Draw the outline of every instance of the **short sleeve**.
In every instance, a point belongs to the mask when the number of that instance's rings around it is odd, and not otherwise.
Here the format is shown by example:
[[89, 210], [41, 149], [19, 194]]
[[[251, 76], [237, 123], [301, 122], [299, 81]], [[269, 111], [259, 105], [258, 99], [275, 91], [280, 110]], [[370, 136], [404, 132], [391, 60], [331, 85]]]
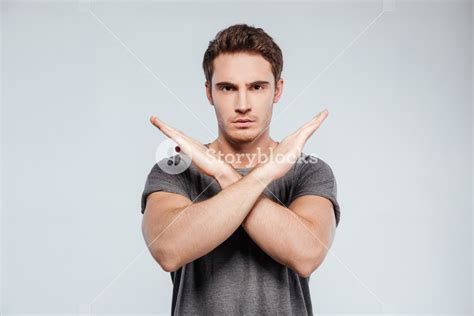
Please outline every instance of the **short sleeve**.
[[144, 214], [147, 199], [148, 195], [154, 192], [162, 191], [179, 194], [184, 196], [190, 198], [187, 188], [187, 184], [185, 176], [186, 173], [184, 172], [176, 174], [171, 174], [163, 171], [156, 162], [151, 169], [147, 177], [142, 195], [141, 196], [141, 213]]
[[335, 215], [336, 228], [340, 220], [340, 207], [337, 198], [337, 183], [333, 172], [330, 166], [326, 162], [321, 159], [311, 155], [303, 155], [303, 159], [297, 162], [299, 165], [295, 172], [294, 185], [291, 196], [290, 203], [298, 197], [305, 195], [316, 195], [324, 197], [328, 199], [332, 202]]

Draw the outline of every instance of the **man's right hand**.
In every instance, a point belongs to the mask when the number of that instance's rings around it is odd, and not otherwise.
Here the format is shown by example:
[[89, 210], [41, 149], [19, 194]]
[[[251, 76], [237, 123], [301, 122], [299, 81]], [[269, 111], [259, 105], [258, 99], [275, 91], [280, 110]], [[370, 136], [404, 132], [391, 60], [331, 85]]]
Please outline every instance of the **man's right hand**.
[[208, 148], [196, 140], [190, 137], [160, 120], [155, 116], [151, 116], [149, 121], [168, 137], [175, 141], [183, 152], [191, 158], [197, 168], [203, 173], [209, 176], [216, 178], [224, 177], [230, 174], [233, 169], [230, 165], [213, 154], [212, 150]]

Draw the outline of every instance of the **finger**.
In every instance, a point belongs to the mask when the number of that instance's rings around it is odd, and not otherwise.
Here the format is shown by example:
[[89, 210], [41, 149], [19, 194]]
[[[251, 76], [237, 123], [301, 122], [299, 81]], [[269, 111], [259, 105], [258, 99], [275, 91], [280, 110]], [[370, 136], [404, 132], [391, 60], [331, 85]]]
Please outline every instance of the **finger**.
[[301, 134], [303, 134], [305, 138], [306, 139], [307, 139], [316, 131], [326, 118], [328, 115], [329, 111], [326, 109], [319, 113], [312, 119], [301, 128]]
[[191, 144], [192, 138], [188, 137], [183, 133], [166, 124], [155, 116], [151, 116], [150, 120], [154, 126], [160, 129], [164, 134], [175, 142], [178, 146], [176, 151], [181, 152], [188, 155], [192, 155], [193, 150]]
[[161, 129], [169, 127], [168, 125], [159, 119], [158, 118], [158, 117], [152, 115], [150, 119], [151, 123], [155, 126], [161, 130]]
[[188, 136], [182, 132], [168, 125], [159, 119], [155, 116], [151, 116], [150, 119], [151, 123], [160, 129], [167, 136], [175, 141], [179, 146], [180, 150], [187, 154], [189, 154], [191, 150], [189, 146], [196, 148], [201, 148], [206, 151], [208, 149], [200, 142], [191, 137]]
[[152, 124], [155, 126], [168, 136], [171, 137], [179, 133], [176, 130], [156, 117], [157, 116], [152, 116], [151, 119]]
[[319, 120], [317, 119], [320, 119], [324, 111], [322, 111], [315, 116], [309, 121], [307, 122], [297, 130], [296, 130], [295, 134], [301, 133], [302, 132], [307, 128], [310, 126], [315, 125], [313, 124]]
[[172, 139], [179, 144], [182, 142], [182, 138], [180, 134], [176, 130], [165, 123], [159, 119], [155, 116], [151, 116], [150, 120], [152, 124], [165, 134], [167, 136]]
[[308, 122], [305, 125], [305, 127], [309, 126], [313, 126], [316, 124], [320, 124], [328, 115], [328, 110], [326, 109], [320, 112], [315, 116]]
[[189, 141], [192, 139], [181, 131], [167, 124], [155, 117], [158, 121], [161, 126], [167, 131], [177, 137], [180, 137], [185, 139]]

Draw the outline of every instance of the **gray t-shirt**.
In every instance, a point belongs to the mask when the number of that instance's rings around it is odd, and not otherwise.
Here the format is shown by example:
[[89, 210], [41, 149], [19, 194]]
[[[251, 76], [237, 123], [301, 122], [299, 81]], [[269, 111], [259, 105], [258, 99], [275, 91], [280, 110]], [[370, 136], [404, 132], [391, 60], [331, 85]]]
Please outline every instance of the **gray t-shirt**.
[[[309, 288], [309, 278], [300, 277], [291, 269], [279, 263], [262, 251], [240, 225], [237, 230], [226, 240], [209, 253], [170, 273], [173, 285], [171, 315], [312, 315], [313, 311]], [[299, 196], [311, 194], [327, 198], [333, 203], [337, 226], [340, 218], [340, 209], [337, 199], [337, 187], [334, 175], [329, 165], [320, 158], [302, 153], [301, 157], [287, 174], [271, 183], [264, 192], [265, 196], [277, 203], [287, 206]], [[178, 174], [167, 174], [155, 163], [148, 176], [141, 199], [141, 213], [145, 210], [147, 196], [152, 192], [163, 191], [180, 194], [195, 202], [205, 200], [214, 196], [221, 190], [219, 183], [212, 178], [198, 171], [192, 162], [188, 169]], [[249, 172], [250, 168], [235, 169], [243, 176]]]

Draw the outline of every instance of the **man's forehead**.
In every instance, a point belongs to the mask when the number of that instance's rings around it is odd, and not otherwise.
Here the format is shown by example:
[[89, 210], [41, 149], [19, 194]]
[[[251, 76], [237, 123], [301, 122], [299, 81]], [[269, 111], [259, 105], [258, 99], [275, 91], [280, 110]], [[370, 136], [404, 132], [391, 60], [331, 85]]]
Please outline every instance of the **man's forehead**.
[[221, 79], [217, 77], [214, 77], [213, 80], [214, 85], [221, 85], [225, 84], [238, 85], [242, 84], [243, 85], [259, 84], [262, 85], [269, 85], [272, 83], [272, 79], [268, 79], [261, 77], [263, 76], [253, 78], [245, 79], [234, 78], [230, 76], [229, 79]]
[[237, 84], [240, 83], [249, 83], [257, 81], [270, 81], [273, 77], [271, 66], [272, 65], [259, 54], [237, 53], [232, 54], [220, 54], [214, 61], [213, 82], [219, 82], [223, 81]]

